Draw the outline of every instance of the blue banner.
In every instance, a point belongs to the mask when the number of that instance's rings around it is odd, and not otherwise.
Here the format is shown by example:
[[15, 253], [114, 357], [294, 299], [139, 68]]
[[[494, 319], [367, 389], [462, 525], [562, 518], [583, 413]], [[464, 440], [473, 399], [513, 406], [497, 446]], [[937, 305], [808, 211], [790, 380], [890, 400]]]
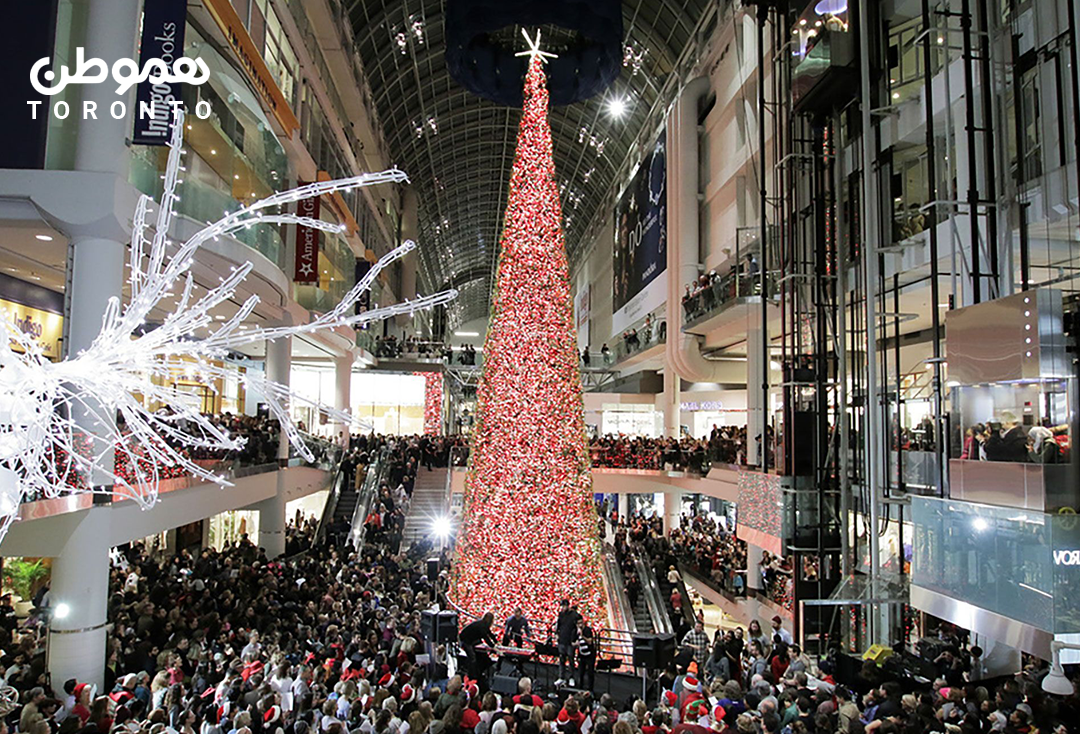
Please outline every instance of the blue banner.
[[[187, 0], [147, 0], [144, 4], [143, 24], [140, 46], [139, 68], [143, 69], [150, 59], [161, 59], [171, 68], [175, 60], [183, 55]], [[162, 82], [155, 85], [148, 80], [138, 84], [134, 114], [135, 121], [132, 139], [133, 144], [150, 145], [166, 145], [171, 135], [173, 114], [173, 103], [182, 101], [181, 82]], [[152, 110], [152, 114], [141, 113], [148, 107]]]

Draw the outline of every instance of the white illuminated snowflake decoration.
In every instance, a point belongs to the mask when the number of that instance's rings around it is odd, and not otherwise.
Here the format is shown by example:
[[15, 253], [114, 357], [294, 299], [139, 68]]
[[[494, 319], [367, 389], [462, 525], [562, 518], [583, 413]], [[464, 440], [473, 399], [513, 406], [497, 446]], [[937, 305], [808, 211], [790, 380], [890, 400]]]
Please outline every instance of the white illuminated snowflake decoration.
[[[197, 464], [184, 450], [237, 451], [246, 439], [233, 436], [200, 413], [198, 401], [172, 387], [171, 371], [181, 365], [208, 385], [225, 377], [226, 369], [213, 363], [248, 345], [350, 325], [356, 326], [450, 302], [458, 293], [452, 290], [355, 315], [355, 304], [385, 267], [416, 247], [410, 240], [381, 258], [334, 309], [304, 325], [264, 328], [242, 326], [259, 301], [251, 295], [230, 319], [216, 323], [210, 311], [231, 299], [252, 268], [250, 262], [231, 270], [217, 286], [196, 299], [190, 270], [195, 252], [204, 242], [260, 224], [295, 224], [339, 234], [345, 227], [280, 211], [280, 206], [317, 196], [378, 184], [408, 181], [398, 169], [309, 185], [270, 196], [222, 217], [177, 246], [168, 238], [182, 158], [183, 117], [179, 114], [172, 135], [162, 198], [151, 230], [152, 199], [142, 196], [135, 209], [130, 256], [130, 299], [124, 306], [118, 297], [109, 301], [100, 332], [88, 348], [59, 362], [50, 362], [33, 341], [5, 320], [9, 340], [0, 338], [0, 540], [26, 500], [94, 490], [127, 497], [148, 508], [156, 501], [160, 469], [175, 467], [193, 476], [225, 485], [225, 478]], [[288, 415], [289, 401], [308, 404], [348, 425], [348, 414], [303, 398], [249, 370], [238, 380], [262, 396], [295, 449], [309, 461], [315, 459]], [[130, 466], [130, 476], [122, 477], [113, 469], [113, 452]], [[148, 321], [155, 310], [165, 312], [156, 326]], [[193, 336], [205, 328], [211, 332], [201, 339]]]

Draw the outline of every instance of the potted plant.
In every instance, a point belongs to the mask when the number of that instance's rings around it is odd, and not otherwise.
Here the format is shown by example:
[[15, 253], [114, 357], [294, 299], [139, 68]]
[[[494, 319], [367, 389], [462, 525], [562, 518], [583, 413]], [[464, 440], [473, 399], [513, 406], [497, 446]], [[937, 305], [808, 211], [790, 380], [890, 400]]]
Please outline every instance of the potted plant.
[[24, 604], [29, 605], [34, 595], [38, 590], [49, 572], [42, 560], [31, 561], [21, 558], [11, 558], [6, 560], [3, 567], [5, 585], [13, 591], [21, 599]]

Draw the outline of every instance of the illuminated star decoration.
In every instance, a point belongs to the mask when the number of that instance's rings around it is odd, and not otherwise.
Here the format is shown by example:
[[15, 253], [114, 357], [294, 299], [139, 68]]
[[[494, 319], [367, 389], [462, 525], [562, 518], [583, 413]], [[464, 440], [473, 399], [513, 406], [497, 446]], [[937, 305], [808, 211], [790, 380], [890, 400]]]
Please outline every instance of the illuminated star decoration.
[[541, 630], [556, 619], [561, 598], [568, 598], [591, 626], [608, 625], [603, 591], [601, 558], [584, 421], [581, 380], [564, 237], [548, 119], [548, 98], [538, 41], [529, 40], [531, 48], [524, 92], [524, 104], [506, 209], [490, 321], [485, 342], [465, 494], [464, 516], [451, 573], [451, 598], [469, 617], [491, 611], [500, 624], [518, 606], [534, 621], [533, 630]]
[[529, 56], [530, 60], [530, 71], [534, 61], [538, 58], [541, 62], [545, 62], [549, 58], [557, 58], [557, 54], [543, 51], [540, 48], [540, 44], [541, 34], [538, 28], [535, 39], [531, 38], [526, 30], [522, 27], [521, 31], [529, 48], [525, 51], [519, 52], [514, 55], [517, 57]]
[[[383, 256], [333, 309], [301, 325], [265, 328], [242, 325], [257, 305], [259, 298], [251, 295], [231, 318], [217, 323], [210, 311], [231, 299], [252, 268], [250, 261], [222, 275], [220, 284], [196, 298], [191, 270], [196, 250], [205, 242], [261, 224], [294, 224], [332, 233], [343, 233], [344, 226], [281, 211], [281, 207], [306, 199], [377, 184], [408, 181], [398, 169], [315, 183], [276, 194], [227, 214], [179, 244], [169, 239], [183, 150], [183, 114], [178, 110], [170, 142], [161, 203], [152, 217], [153, 200], [142, 195], [134, 212], [128, 278], [130, 297], [126, 305], [114, 296], [108, 303], [100, 332], [86, 349], [52, 363], [34, 341], [5, 319], [8, 339], [0, 338], [0, 540], [25, 500], [91, 490], [134, 500], [145, 508], [155, 503], [159, 481], [180, 469], [195, 477], [225, 485], [229, 482], [189, 458], [189, 449], [227, 452], [242, 449], [245, 439], [231, 435], [200, 412], [199, 400], [174, 388], [170, 372], [179, 362], [204, 385], [226, 377], [222, 360], [244, 346], [345, 326], [357, 326], [449, 302], [458, 294], [453, 290], [354, 315], [354, 306], [384, 268], [416, 247], [410, 240]], [[247, 388], [261, 395], [297, 452], [309, 461], [315, 460], [289, 415], [290, 401], [309, 404], [348, 426], [349, 414], [304, 398], [250, 370], [237, 376]], [[192, 336], [202, 330], [210, 330], [203, 339]]]

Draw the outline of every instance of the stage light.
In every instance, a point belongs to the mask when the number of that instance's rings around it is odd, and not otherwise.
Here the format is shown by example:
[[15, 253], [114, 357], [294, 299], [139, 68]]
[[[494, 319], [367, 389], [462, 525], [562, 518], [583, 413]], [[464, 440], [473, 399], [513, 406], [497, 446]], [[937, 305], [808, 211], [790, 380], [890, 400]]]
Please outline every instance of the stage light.
[[56, 619], [64, 619], [68, 617], [70, 613], [70, 606], [65, 603], [59, 603], [55, 608], [52, 616]]
[[438, 539], [443, 540], [448, 539], [452, 532], [452, 522], [450, 518], [446, 516], [434, 518], [432, 525], [432, 532]]

